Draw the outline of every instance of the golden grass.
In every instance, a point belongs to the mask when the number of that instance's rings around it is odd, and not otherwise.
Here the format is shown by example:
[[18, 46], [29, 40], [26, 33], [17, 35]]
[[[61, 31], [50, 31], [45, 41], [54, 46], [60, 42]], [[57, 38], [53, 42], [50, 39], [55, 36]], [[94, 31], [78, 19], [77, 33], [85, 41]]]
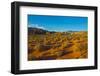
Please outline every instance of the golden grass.
[[34, 34], [36, 35], [29, 35], [28, 38], [28, 60], [45, 60], [60, 59], [77, 59], [84, 58], [88, 58], [88, 41], [87, 32], [72, 32], [66, 33], [62, 32], [62, 33], [60, 32], [56, 32], [58, 33], [47, 33], [42, 35], [36, 34], [38, 35]]

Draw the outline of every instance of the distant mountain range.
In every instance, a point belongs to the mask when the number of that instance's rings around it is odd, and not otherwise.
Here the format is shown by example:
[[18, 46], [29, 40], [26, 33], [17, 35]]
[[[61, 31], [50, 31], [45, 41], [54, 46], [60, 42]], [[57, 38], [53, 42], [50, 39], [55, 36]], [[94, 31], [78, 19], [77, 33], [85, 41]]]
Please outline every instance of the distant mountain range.
[[[28, 27], [28, 34], [46, 34], [47, 32], [50, 33], [55, 33], [55, 31], [48, 31], [43, 29], [32, 27]], [[73, 31], [69, 30], [71, 31], [67, 31], [67, 33], [78, 32], [80, 31]]]
[[50, 32], [49, 31], [37, 28], [29, 27], [28, 28], [28, 34], [45, 34], [46, 32]]

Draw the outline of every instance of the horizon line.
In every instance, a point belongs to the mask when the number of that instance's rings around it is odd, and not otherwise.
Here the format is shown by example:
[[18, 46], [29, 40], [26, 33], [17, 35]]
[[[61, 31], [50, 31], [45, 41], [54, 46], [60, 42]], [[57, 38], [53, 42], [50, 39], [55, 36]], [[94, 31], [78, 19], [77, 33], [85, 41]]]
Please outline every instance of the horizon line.
[[87, 30], [70, 30], [62, 31], [50, 30], [40, 28], [29, 26], [27, 27], [30, 28], [35, 28], [48, 31], [53, 32], [72, 32], [70, 31], [74, 32], [72, 31], [81, 32], [84, 31], [82, 32], [86, 31], [87, 33]]

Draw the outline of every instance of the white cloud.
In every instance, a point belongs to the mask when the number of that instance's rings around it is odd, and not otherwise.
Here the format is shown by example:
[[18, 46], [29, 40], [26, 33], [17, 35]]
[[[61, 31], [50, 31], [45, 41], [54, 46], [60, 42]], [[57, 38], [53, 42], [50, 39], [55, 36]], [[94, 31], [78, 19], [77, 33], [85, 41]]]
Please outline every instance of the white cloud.
[[28, 26], [31, 27], [42, 29], [46, 29], [42, 26], [37, 25], [39, 24], [32, 24]]

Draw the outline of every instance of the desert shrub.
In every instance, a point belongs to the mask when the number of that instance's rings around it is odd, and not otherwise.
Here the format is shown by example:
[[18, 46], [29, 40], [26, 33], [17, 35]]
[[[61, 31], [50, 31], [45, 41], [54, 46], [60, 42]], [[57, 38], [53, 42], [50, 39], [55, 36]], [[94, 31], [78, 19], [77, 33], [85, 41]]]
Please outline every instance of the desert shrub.
[[39, 44], [38, 44], [33, 48], [36, 50], [42, 51], [46, 51], [50, 49], [52, 46], [45, 45]]

